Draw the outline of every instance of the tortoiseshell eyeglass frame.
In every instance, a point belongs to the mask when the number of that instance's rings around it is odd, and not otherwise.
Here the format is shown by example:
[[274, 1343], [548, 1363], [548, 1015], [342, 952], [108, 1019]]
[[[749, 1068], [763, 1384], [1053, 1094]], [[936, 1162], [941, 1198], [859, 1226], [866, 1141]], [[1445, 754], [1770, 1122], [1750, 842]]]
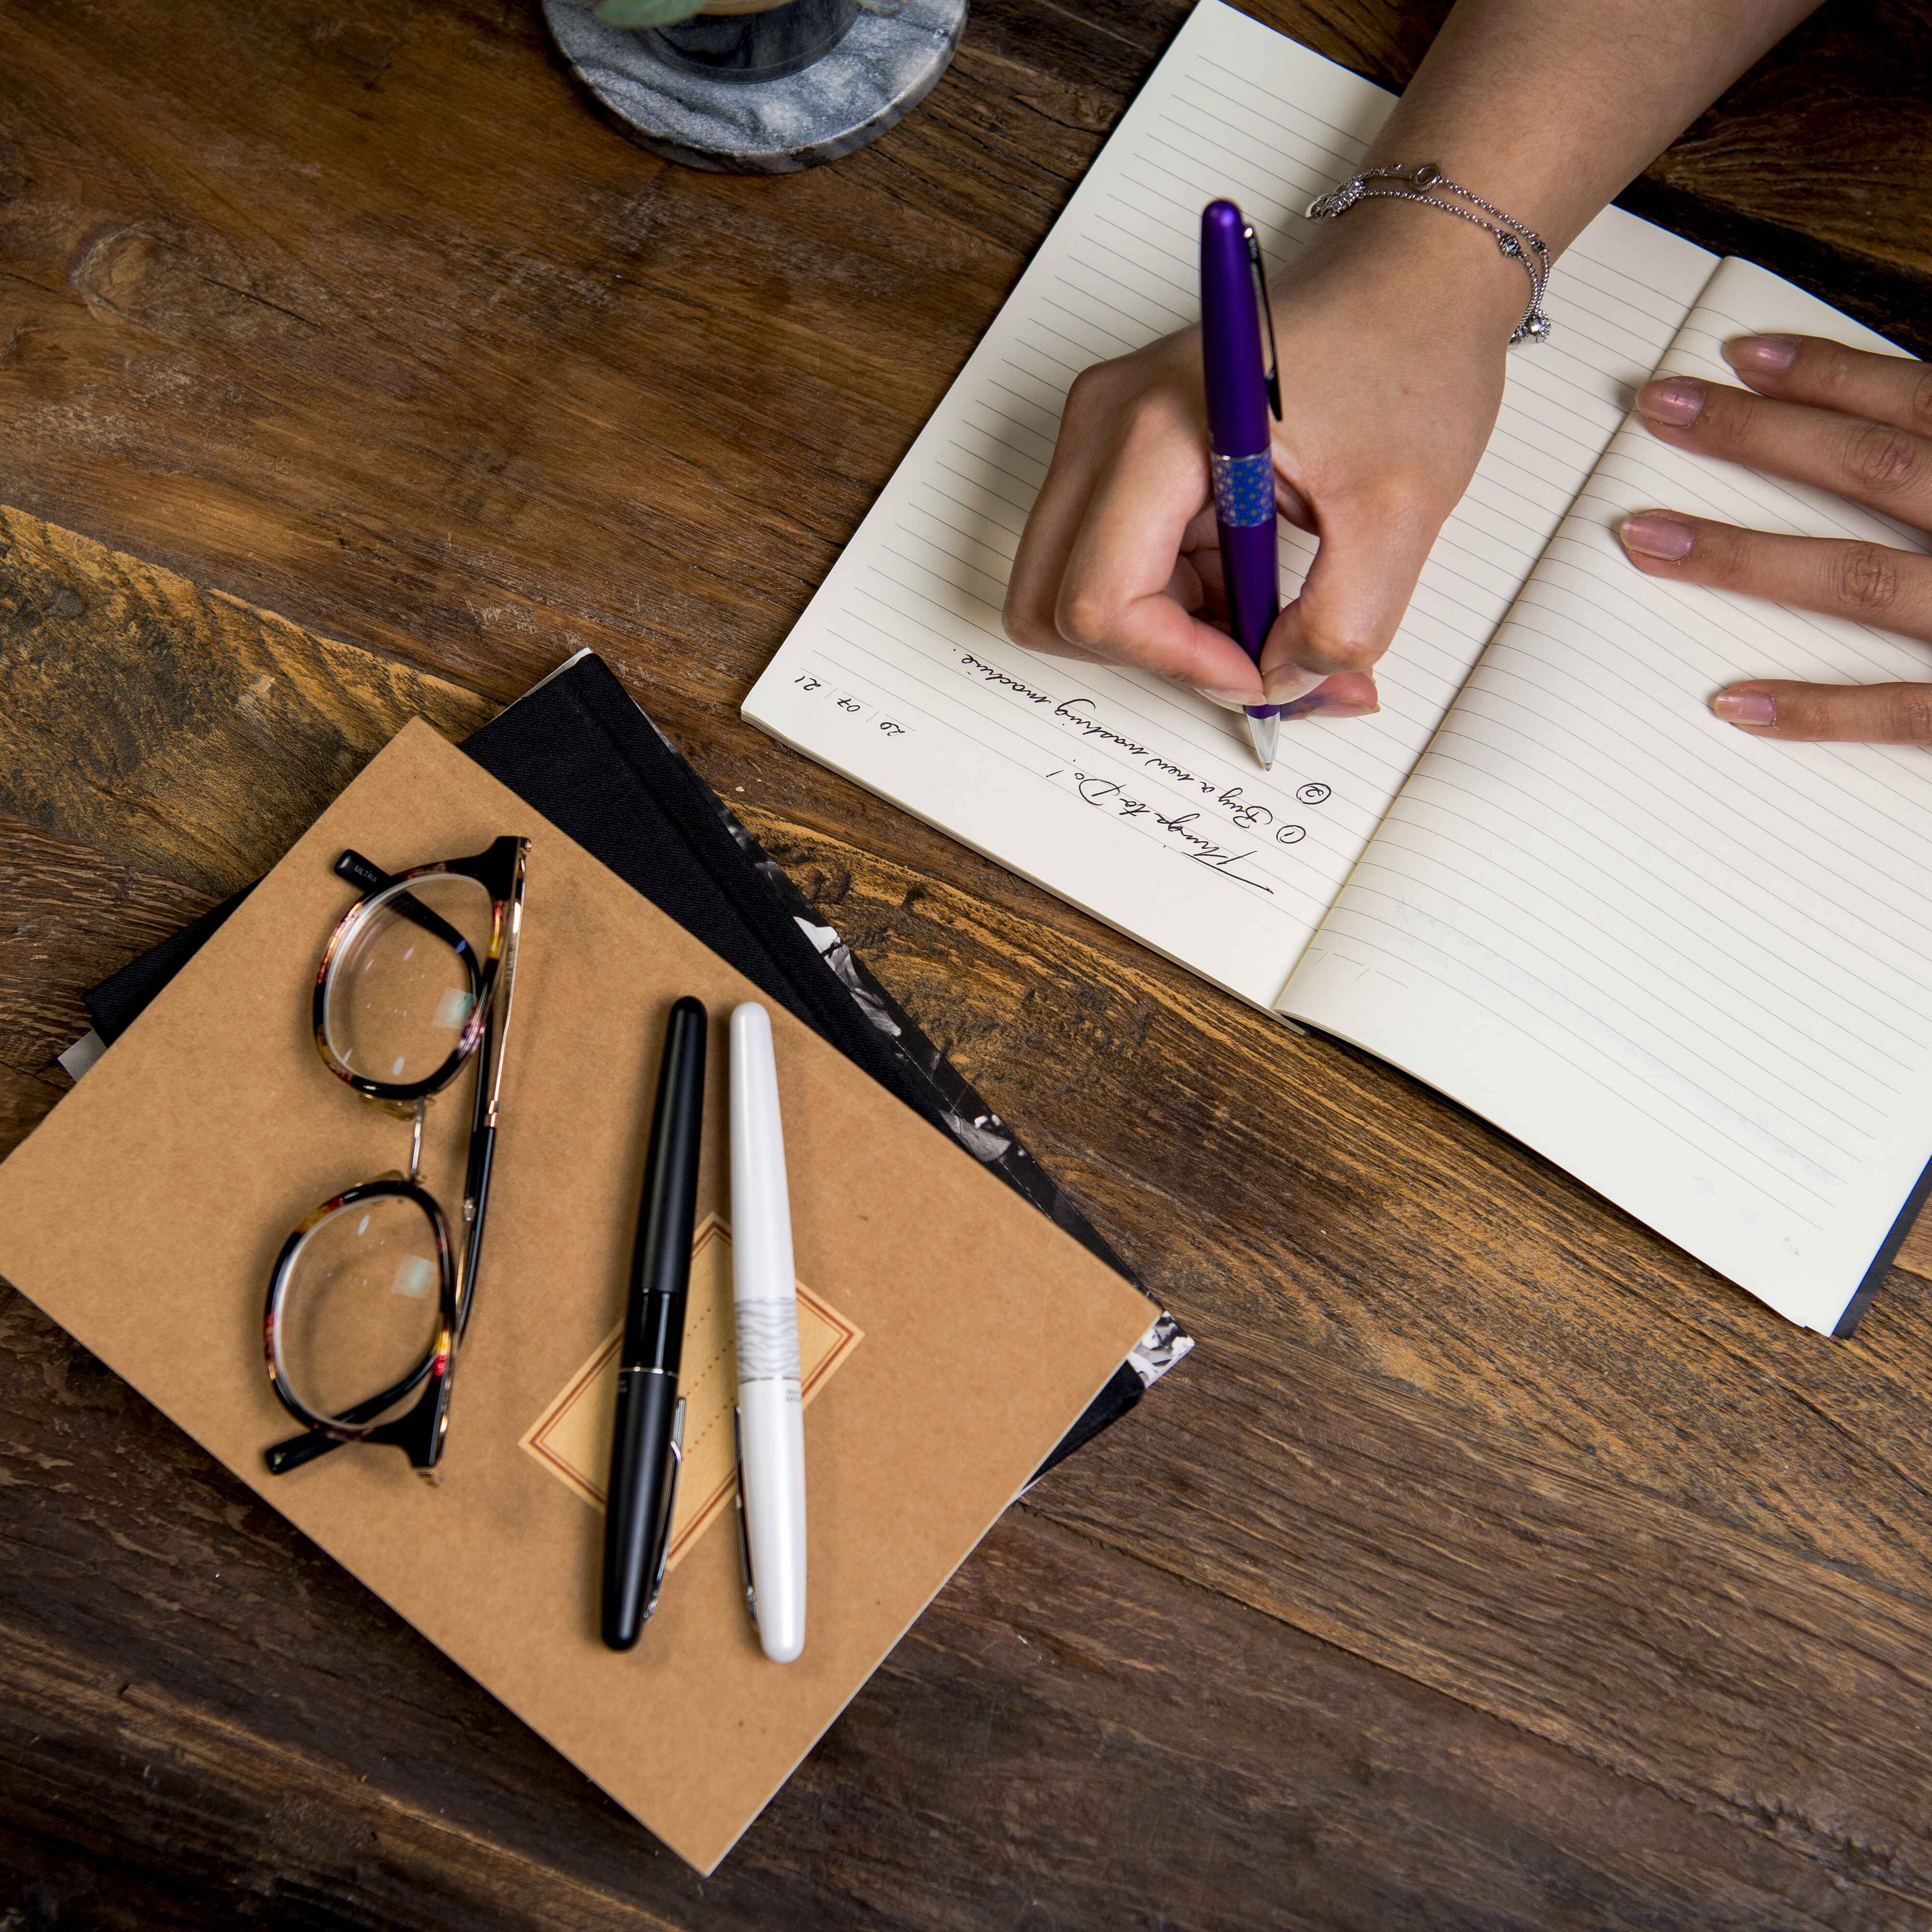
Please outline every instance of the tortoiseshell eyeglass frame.
[[[363, 892], [332, 931], [316, 970], [312, 1018], [316, 1048], [326, 1068], [368, 1102], [413, 1121], [410, 1172], [382, 1174], [324, 1202], [291, 1232], [277, 1258], [264, 1308], [264, 1350], [272, 1389], [304, 1430], [264, 1452], [269, 1472], [281, 1475], [352, 1442], [388, 1444], [402, 1448], [417, 1474], [435, 1480], [447, 1435], [455, 1359], [472, 1311], [485, 1221], [524, 899], [529, 840], [505, 836], [478, 854], [388, 874], [354, 850], [343, 853], [334, 869]], [[369, 1200], [406, 1199], [422, 1213], [435, 1236], [440, 1278], [435, 1335], [423, 1358], [402, 1378], [339, 1414], [322, 1414], [306, 1406], [290, 1383], [282, 1352], [282, 1312], [298, 1257], [308, 1235], [334, 1214]], [[331, 974], [380, 902], [441, 937], [463, 962], [470, 980], [471, 1010], [446, 1060], [424, 1079], [384, 1083], [353, 1071], [335, 1054], [326, 1020]], [[458, 1256], [443, 1210], [419, 1180], [424, 1112], [429, 1101], [449, 1086], [474, 1058], [478, 1066], [465, 1183], [463, 1251]], [[493, 909], [490, 946], [479, 962], [470, 942], [428, 908], [394, 891], [412, 882], [448, 876], [473, 879], [488, 893]]]

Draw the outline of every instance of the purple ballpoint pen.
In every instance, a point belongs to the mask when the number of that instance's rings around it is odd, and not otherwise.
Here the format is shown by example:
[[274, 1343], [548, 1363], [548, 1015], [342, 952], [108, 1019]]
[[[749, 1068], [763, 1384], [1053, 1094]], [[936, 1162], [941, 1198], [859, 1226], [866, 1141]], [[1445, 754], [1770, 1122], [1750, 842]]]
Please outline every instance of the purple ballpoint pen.
[[[1267, 302], [1258, 243], [1235, 203], [1218, 199], [1203, 209], [1200, 270], [1204, 362], [1214, 503], [1232, 637], [1256, 663], [1280, 606], [1275, 479], [1270, 447], [1269, 411], [1280, 420], [1282, 405], [1270, 341], [1264, 366], [1257, 295]], [[1276, 746], [1280, 706], [1249, 706], [1246, 713], [1250, 742], [1264, 769], [1271, 768]]]

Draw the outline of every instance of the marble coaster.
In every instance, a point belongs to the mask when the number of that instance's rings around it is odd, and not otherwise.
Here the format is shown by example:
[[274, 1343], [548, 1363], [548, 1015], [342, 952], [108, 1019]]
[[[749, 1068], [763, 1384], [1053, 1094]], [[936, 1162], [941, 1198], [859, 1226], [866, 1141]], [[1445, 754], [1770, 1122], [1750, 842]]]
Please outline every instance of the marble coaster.
[[602, 26], [590, 11], [590, 0], [543, 0], [545, 21], [567, 67], [597, 106], [628, 136], [657, 154], [687, 166], [726, 172], [773, 173], [798, 170], [852, 153], [893, 126], [926, 96], [949, 64], [966, 19], [968, 0], [908, 0], [896, 18], [862, 12], [832, 49], [800, 71], [776, 80], [752, 82], [721, 80], [664, 59], [644, 34]]

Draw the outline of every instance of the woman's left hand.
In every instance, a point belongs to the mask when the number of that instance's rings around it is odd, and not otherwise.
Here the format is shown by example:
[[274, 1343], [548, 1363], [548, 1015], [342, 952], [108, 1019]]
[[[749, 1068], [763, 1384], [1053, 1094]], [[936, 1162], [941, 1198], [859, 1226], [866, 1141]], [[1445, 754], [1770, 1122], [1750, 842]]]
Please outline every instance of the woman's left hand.
[[[1674, 376], [1644, 385], [1636, 403], [1650, 431], [1670, 445], [1829, 490], [1914, 528], [1932, 531], [1932, 364], [1861, 352], [1818, 338], [1761, 334], [1734, 339], [1723, 352], [1749, 391]], [[1880, 544], [1770, 535], [1659, 508], [1626, 518], [1619, 534], [1630, 560], [1648, 575], [1752, 594], [1932, 643], [1932, 556]], [[1932, 745], [1932, 682], [1832, 686], [1755, 679], [1732, 686], [1712, 700], [1716, 716], [1759, 736]]]

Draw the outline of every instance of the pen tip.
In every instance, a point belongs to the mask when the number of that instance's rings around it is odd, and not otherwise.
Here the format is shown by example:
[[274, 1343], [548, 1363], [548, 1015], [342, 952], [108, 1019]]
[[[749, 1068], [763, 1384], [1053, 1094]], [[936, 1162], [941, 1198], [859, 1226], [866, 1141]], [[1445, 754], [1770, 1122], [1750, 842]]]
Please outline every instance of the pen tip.
[[1275, 758], [1278, 738], [1278, 718], [1274, 716], [1261, 717], [1249, 715], [1246, 720], [1251, 745], [1258, 760], [1264, 770], [1271, 770]]

